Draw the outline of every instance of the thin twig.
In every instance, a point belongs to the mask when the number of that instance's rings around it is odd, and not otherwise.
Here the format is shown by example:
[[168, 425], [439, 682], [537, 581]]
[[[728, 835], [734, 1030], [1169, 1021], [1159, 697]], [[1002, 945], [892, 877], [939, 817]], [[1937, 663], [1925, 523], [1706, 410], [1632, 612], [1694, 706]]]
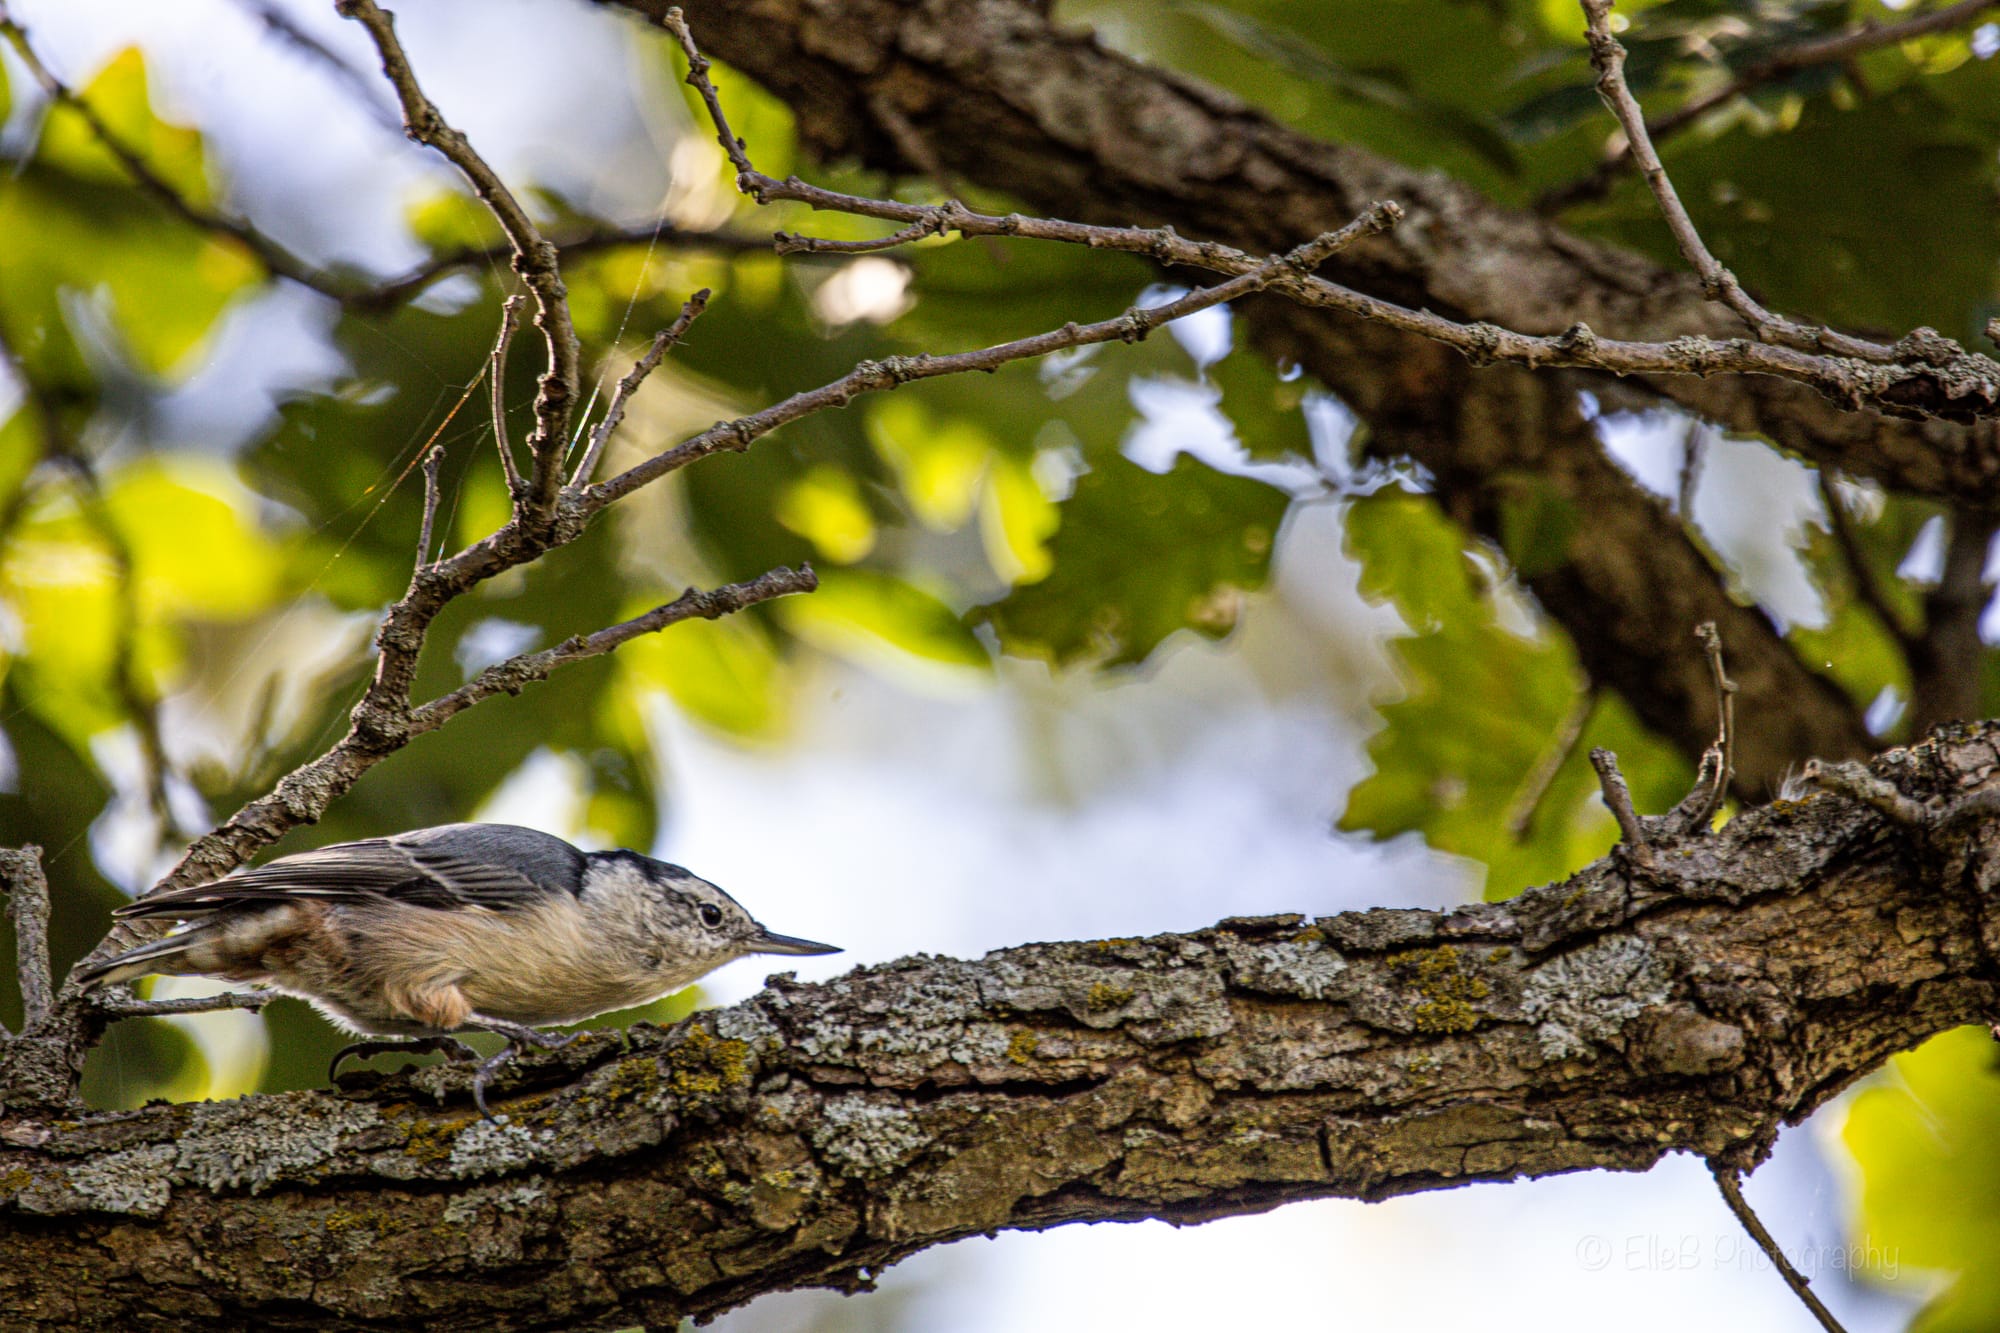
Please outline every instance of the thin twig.
[[1915, 630], [1892, 603], [1884, 586], [1862, 548], [1851, 519], [1826, 468], [1822, 466], [1815, 475], [1828, 522], [1828, 528], [1847, 568], [1856, 596], [1880, 623], [1884, 630], [1907, 655]]
[[[1582, 322], [1554, 335], [1529, 335], [1483, 322], [1463, 324], [1425, 310], [1413, 310], [1317, 276], [1293, 275], [1273, 280], [1268, 289], [1306, 307], [1335, 310], [1452, 347], [1476, 365], [1500, 362], [1533, 368], [1576, 367], [1627, 375], [1767, 374], [1808, 385], [1846, 408], [1868, 408], [1907, 419], [2000, 417], [2000, 362], [1969, 352], [1928, 329], [1915, 330], [1897, 344], [1894, 365], [1808, 352], [1751, 339], [1718, 339], [1689, 335], [1660, 343], [1603, 338]], [[979, 214], [956, 200], [926, 206], [839, 193], [790, 177], [782, 181], [757, 172], [722, 112], [719, 97], [705, 75], [708, 66], [676, 10], [661, 21], [676, 33], [690, 60], [688, 82], [700, 94], [737, 171], [737, 188], [761, 204], [786, 202], [899, 224], [897, 236], [864, 242], [822, 240], [779, 232], [779, 252], [850, 254], [946, 233], [1045, 240], [1144, 255], [1164, 265], [1181, 265], [1233, 276], [1254, 270], [1263, 260], [1224, 244], [1182, 238], [1170, 227], [1125, 229], [1028, 216]]]
[[114, 987], [92, 993], [90, 1002], [101, 1012], [112, 1018], [157, 1017], [234, 1010], [259, 1011], [281, 995], [274, 990], [255, 990], [159, 1000], [133, 998], [121, 988]]
[[1401, 207], [1379, 201], [1348, 225], [1307, 242], [1284, 255], [1271, 257], [1247, 273], [1158, 306], [1130, 308], [1116, 317], [1087, 325], [1067, 324], [1060, 329], [972, 351], [941, 356], [919, 355], [864, 362], [846, 376], [814, 390], [799, 393], [759, 412], [718, 425], [578, 494], [586, 512], [593, 512], [657, 478], [717, 452], [742, 449], [780, 425], [828, 407], [843, 406], [858, 394], [893, 389], [908, 382], [971, 371], [992, 371], [1012, 361], [1042, 356], [1063, 349], [1114, 341], [1139, 342], [1158, 327], [1198, 311], [1221, 305], [1306, 272], [1360, 239], [1390, 228], [1403, 216]]
[[1903, 793], [1889, 782], [1875, 775], [1864, 765], [1853, 760], [1831, 763], [1809, 760], [1802, 770], [1802, 779], [1812, 785], [1871, 807], [1894, 823], [1915, 830], [1929, 829], [1937, 821], [1931, 809]]
[[1592, 749], [1589, 758], [1598, 775], [1603, 801], [1612, 812], [1619, 827], [1622, 841], [1635, 849], [1645, 847], [1648, 841], [1644, 828], [1634, 808], [1628, 786], [1611, 751], [1600, 747]]
[[1696, 417], [1689, 421], [1683, 437], [1683, 457], [1677, 489], [1677, 513], [1684, 522], [1691, 522], [1703, 464], [1705, 458], [1708, 426]]
[[[769, 235], [752, 235], [723, 230], [692, 230], [663, 221], [625, 226], [593, 226], [553, 239], [563, 261], [616, 249], [655, 245], [738, 254], [772, 252], [773, 244]], [[464, 268], [485, 268], [512, 257], [514, 250], [511, 242], [493, 246], [465, 246], [438, 254], [396, 277], [345, 293], [339, 298], [349, 310], [368, 313], [397, 306], [445, 275]]]
[[1534, 817], [1555, 779], [1579, 742], [1597, 703], [1597, 691], [1594, 685], [1588, 685], [1581, 690], [1551, 743], [1544, 750], [1518, 790], [1506, 821], [1509, 832], [1518, 843], [1528, 837]]
[[542, 680], [562, 665], [611, 652], [624, 643], [689, 619], [715, 619], [777, 597], [812, 592], [819, 582], [810, 567], [795, 570], [779, 567], [754, 580], [705, 591], [692, 588], [674, 600], [642, 615], [587, 635], [577, 635], [549, 649], [519, 654], [480, 672], [463, 686], [413, 709], [408, 723], [411, 735], [432, 731], [457, 714], [487, 698], [503, 693], [518, 694], [527, 684]]
[[1610, 16], [1614, 0], [1582, 0], [1592, 61], [1598, 73], [1597, 90], [1627, 135], [1633, 159], [1644, 176], [1681, 253], [1700, 278], [1705, 294], [1736, 312], [1761, 340], [1811, 353], [1829, 352], [1871, 361], [1886, 362], [1897, 360], [1898, 352], [1891, 346], [1855, 338], [1821, 327], [1803, 325], [1771, 313], [1749, 296], [1731, 271], [1721, 264], [1706, 247], [1681, 201], [1653, 146], [1641, 108], [1624, 79], [1625, 50], [1611, 31]]
[[[1848, 63], [1861, 54], [1915, 38], [1964, 26], [1986, 12], [2000, 7], [2000, 0], [1961, 0], [1957, 4], [1889, 24], [1863, 24], [1841, 33], [1811, 39], [1780, 49], [1752, 65], [1722, 85], [1694, 97], [1671, 113], [1644, 121], [1649, 138], [1655, 146], [1722, 105], [1792, 73], [1819, 66]], [[1622, 135], [1620, 144], [1586, 177], [1543, 193], [1533, 204], [1535, 211], [1546, 214], [1558, 213], [1580, 202], [1600, 198], [1633, 161], [1631, 139]]]
[[536, 427], [528, 442], [533, 462], [524, 501], [535, 515], [551, 514], [560, 486], [571, 413], [578, 397], [580, 350], [560, 271], [560, 256], [503, 180], [461, 132], [449, 125], [422, 89], [394, 30], [392, 16], [371, 0], [338, 0], [337, 12], [362, 24], [374, 42], [386, 76], [401, 102], [407, 136], [438, 152], [460, 170], [496, 219], [514, 247], [513, 266], [537, 301], [536, 325], [544, 332], [549, 369], [540, 379], [535, 405]]
[[53, 1011], [55, 990], [48, 943], [50, 908], [48, 887], [41, 864], [41, 848], [29, 844], [19, 849], [0, 849], [0, 884], [4, 884], [8, 900], [8, 911], [16, 936], [18, 980], [23, 1004], [22, 1032], [32, 1032], [44, 1023]]
[[657, 333], [648, 349], [616, 386], [607, 408], [605, 417], [593, 431], [585, 452], [569, 479], [568, 484], [572, 489], [586, 487], [610, 438], [623, 419], [630, 397], [660, 363], [667, 351], [680, 342], [693, 322], [703, 311], [711, 294], [705, 287], [692, 295], [684, 304], [680, 314], [671, 325]]
[[1717, 738], [1710, 748], [1716, 757], [1714, 776], [1707, 794], [1694, 810], [1690, 830], [1706, 830], [1712, 826], [1713, 819], [1735, 777], [1735, 698], [1739, 687], [1726, 673], [1721, 635], [1713, 622], [1705, 622], [1696, 628], [1695, 635], [1703, 646], [1714, 685], [1718, 722]]
[[1772, 1262], [1788, 1285], [1828, 1333], [1846, 1333], [1841, 1324], [1810, 1289], [1810, 1280], [1797, 1270], [1745, 1199], [1735, 1169], [1712, 1162], [1711, 1169], [1725, 1202], [1749, 1235]]
[[434, 526], [440, 498], [439, 473], [444, 456], [444, 446], [435, 444], [426, 455], [423, 463], [424, 497], [416, 560], [418, 568], [430, 564]]
[[518, 294], [507, 297], [502, 306], [501, 324], [489, 362], [489, 374], [492, 415], [496, 441], [510, 502], [518, 504], [522, 498], [523, 487], [507, 430], [504, 392], [508, 351], [517, 326], [523, 299]]
[[268, 0], [237, 0], [238, 6], [261, 23], [270, 33], [318, 63], [352, 94], [382, 127], [400, 132], [401, 124], [396, 112], [381, 100], [376, 83], [368, 75], [300, 25]]

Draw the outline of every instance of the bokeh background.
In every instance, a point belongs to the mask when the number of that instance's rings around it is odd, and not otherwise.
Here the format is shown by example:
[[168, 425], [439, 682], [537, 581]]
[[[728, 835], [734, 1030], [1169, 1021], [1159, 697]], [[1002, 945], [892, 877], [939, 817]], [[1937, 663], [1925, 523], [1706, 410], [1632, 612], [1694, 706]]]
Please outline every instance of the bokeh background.
[[[1247, 350], [1224, 310], [1152, 339], [890, 394], [808, 420], [638, 495], [581, 544], [461, 602], [433, 635], [419, 691], [434, 694], [497, 658], [783, 562], [815, 561], [823, 591], [721, 622], [685, 625], [477, 710], [391, 759], [283, 850], [468, 817], [523, 822], [590, 844], [649, 848], [725, 885], [774, 928], [848, 947], [797, 968], [808, 979], [916, 951], [967, 955], [1019, 942], [1198, 928], [1228, 914], [1450, 904], [1558, 878], [1611, 844], [1581, 750], [1617, 748], [1646, 810], [1672, 802], [1692, 770], [1612, 696], [1585, 689], [1570, 645], [1514, 580], [1505, 556], [1440, 516], [1417, 469], [1375, 456], [1339, 401]], [[171, 218], [0, 50], [0, 334], [0, 841], [46, 848], [65, 963], [195, 835], [336, 736], [365, 676], [374, 615], [402, 589], [416, 533], [421, 450], [445, 445], [443, 525], [461, 543], [492, 530], [505, 504], [479, 378], [510, 276], [476, 264], [387, 312], [349, 307], [267, 275], [240, 246]], [[638, 224], [643, 239], [578, 259], [567, 272], [597, 398], [693, 288], [716, 290], [708, 315], [637, 399], [614, 463], [885, 354], [971, 347], [1165, 298], [1156, 273], [1125, 256], [961, 242], [843, 261], [777, 258], [746, 243], [779, 227], [859, 237], [867, 224], [757, 210], [738, 198], [660, 35], [573, 0], [410, 0], [399, 25], [427, 91], [562, 236]], [[1674, 1158], [1653, 1172], [1464, 1188], [1376, 1205], [1330, 1202], [1182, 1230], [1146, 1223], [974, 1240], [917, 1256], [864, 1296], [778, 1295], [725, 1318], [727, 1330], [1129, 1328], [1231, 1322], [1313, 1328], [1813, 1327], [1725, 1211], [1701, 1163]], [[186, 195], [240, 215], [311, 263], [365, 283], [498, 235], [448, 168], [403, 140], [365, 40], [325, 5], [257, 0], [12, 0], [38, 52]], [[1671, 160], [1715, 247], [1777, 304], [1817, 318], [1971, 334], [1993, 313], [2000, 28], [1990, 22], [1772, 84], [1677, 141]], [[1571, 0], [1080, 0], [1059, 10], [1129, 52], [1221, 82], [1298, 128], [1445, 170], [1517, 204], [1586, 172], [1605, 142]], [[2000, 1315], [2000, 1127], [1990, 1038], [1944, 1036], [1786, 1134], [1748, 1193], [1851, 1329], [1989, 1328]], [[1835, 556], [1820, 478], [1768, 447], [1665, 413], [1598, 417], [1605, 449], [1686, 521], [1733, 582], [1847, 685], [1886, 744], [1896, 737], [1909, 681]], [[87, 1092], [101, 1106], [316, 1085], [339, 1038], [299, 1005], [122, 1025], [91, 1060]], [[1874, 1], [1739, 3], [1628, 4], [1640, 93], [1685, 94], [1774, 42], [1901, 10]], [[1911, 608], [1944, 558], [1934, 509], [1833, 478], [1888, 594]], [[928, 200], [938, 187], [797, 160], [785, 108], [724, 68], [717, 79], [761, 169]], [[1627, 183], [1564, 221], [1666, 258], [1649, 200]], [[762, 973], [745, 961], [641, 1016], [659, 1019], [752, 993]], [[505, 391], [523, 438], [537, 340], [522, 337]]]

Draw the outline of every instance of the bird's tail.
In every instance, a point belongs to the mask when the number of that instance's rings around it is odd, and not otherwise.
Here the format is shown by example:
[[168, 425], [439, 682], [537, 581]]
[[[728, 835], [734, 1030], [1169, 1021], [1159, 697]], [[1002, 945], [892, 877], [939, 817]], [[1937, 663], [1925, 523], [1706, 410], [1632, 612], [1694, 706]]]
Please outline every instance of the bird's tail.
[[101, 986], [125, 982], [154, 973], [172, 975], [196, 969], [179, 967], [189, 947], [198, 942], [199, 930], [183, 932], [165, 937], [77, 971], [73, 977], [80, 989], [87, 992]]

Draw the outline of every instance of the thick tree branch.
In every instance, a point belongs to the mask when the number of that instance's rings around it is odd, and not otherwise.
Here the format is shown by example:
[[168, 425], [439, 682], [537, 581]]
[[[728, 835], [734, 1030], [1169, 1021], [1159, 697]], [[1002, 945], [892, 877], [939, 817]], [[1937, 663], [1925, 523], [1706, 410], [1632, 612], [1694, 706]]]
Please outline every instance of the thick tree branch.
[[[1777, 1134], [1896, 1051], [1995, 1009], [1999, 828], [1984, 818], [1889, 824], [1869, 806], [1824, 794], [1749, 813], [1640, 864], [1621, 851], [1558, 886], [1451, 912], [1373, 910], [1308, 922], [1294, 915], [1232, 920], [1191, 935], [1025, 946], [975, 961], [911, 958], [808, 987], [783, 978], [743, 1005], [525, 1058], [504, 1079], [508, 1126], [480, 1122], [458, 1067], [348, 1077], [344, 1089], [57, 1120], [28, 1113], [0, 1118], [0, 1299], [25, 1327], [126, 1327], [142, 1316], [220, 1328], [538, 1328], [667, 1324], [798, 1286], [862, 1287], [879, 1268], [927, 1246], [990, 1230], [1152, 1216], [1187, 1223], [1321, 1196], [1368, 1198], [1593, 1167], [1641, 1171], [1676, 1150], [1737, 1170], [1760, 1161]], [[1987, 805], [2000, 764], [2000, 728], [1982, 725], [1882, 757], [1870, 777], [1930, 809]]]
[[[1579, 322], [1612, 340], [1729, 339], [1740, 327], [1732, 314], [1706, 301], [1694, 275], [1667, 271], [1624, 251], [1569, 235], [1538, 217], [1500, 207], [1447, 177], [1406, 168], [1349, 145], [1318, 142], [1277, 125], [1229, 95], [1120, 57], [1083, 32], [1059, 28], [1027, 0], [939, 0], [916, 8], [884, 0], [853, 0], [831, 14], [808, 0], [687, 0], [687, 15], [708, 49], [792, 103], [809, 147], [828, 157], [855, 156], [889, 170], [926, 170], [897, 147], [912, 131], [933, 147], [944, 169], [1042, 209], [1100, 223], [1165, 222], [1253, 254], [1269, 253], [1381, 197], [1403, 202], [1414, 225], [1346, 255], [1327, 276], [1408, 308], [1550, 337]], [[1942, 421], [1908, 422], [1843, 410], [1814, 392], [1763, 375], [1589, 382], [1606, 402], [1635, 405], [1664, 395], [1736, 432], [1766, 435], [1785, 447], [1906, 491], [1989, 503], [2000, 499], [2000, 459], [1992, 442]], [[1393, 384], [1416, 339], [1400, 338], [1350, 373]], [[661, 22], [666, 0], [598, 0]], [[880, 108], [893, 104], [905, 132], [883, 125]]]

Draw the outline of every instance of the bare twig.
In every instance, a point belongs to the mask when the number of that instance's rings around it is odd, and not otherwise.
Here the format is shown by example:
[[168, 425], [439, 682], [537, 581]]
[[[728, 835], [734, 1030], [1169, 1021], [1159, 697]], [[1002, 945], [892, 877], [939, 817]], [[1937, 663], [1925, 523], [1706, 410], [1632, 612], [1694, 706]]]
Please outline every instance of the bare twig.
[[1635, 849], [1645, 847], [1648, 841], [1644, 828], [1634, 808], [1628, 786], [1618, 767], [1615, 755], [1605, 748], [1594, 748], [1588, 756], [1598, 775], [1603, 799], [1619, 826], [1622, 842]]
[[1684, 522], [1692, 522], [1695, 502], [1706, 452], [1708, 426], [1696, 417], [1688, 422], [1683, 438], [1683, 456], [1677, 488], [1677, 513]]
[[278, 992], [258, 989], [161, 1000], [134, 998], [123, 987], [113, 987], [91, 993], [90, 1002], [95, 1009], [111, 1018], [158, 1017], [222, 1011], [258, 1011], [280, 996]]
[[1903, 793], [1890, 783], [1870, 772], [1865, 765], [1854, 761], [1826, 763], [1811, 759], [1802, 770], [1802, 778], [1810, 784], [1869, 806], [1900, 826], [1920, 830], [1930, 828], [1936, 821], [1930, 808]]
[[1736, 1169], [1712, 1162], [1711, 1169], [1725, 1202], [1746, 1231], [1777, 1269], [1788, 1285], [1828, 1333], [1846, 1333], [1840, 1323], [1810, 1289], [1810, 1280], [1798, 1271], [1749, 1205], [1742, 1192]]
[[33, 1031], [48, 1019], [53, 1009], [55, 992], [48, 942], [50, 906], [47, 882], [42, 869], [40, 847], [30, 845], [17, 849], [0, 849], [0, 883], [8, 897], [8, 913], [16, 933], [17, 969], [23, 1005], [22, 1032]]
[[1598, 694], [1595, 685], [1586, 685], [1579, 693], [1552, 742], [1545, 749], [1518, 789], [1506, 821], [1510, 833], [1517, 842], [1525, 840], [1529, 835], [1533, 819], [1554, 780], [1575, 749], [1596, 706]]
[[508, 350], [517, 327], [522, 298], [518, 295], [511, 295], [503, 302], [501, 324], [489, 362], [489, 382], [493, 423], [497, 447], [510, 502], [518, 504], [522, 498], [523, 487], [506, 426], [505, 379]]
[[1848, 336], [1822, 327], [1804, 325], [1769, 312], [1748, 295], [1732, 272], [1722, 265], [1706, 247], [1681, 201], [1653, 146], [1641, 109], [1624, 78], [1625, 51], [1611, 31], [1610, 16], [1614, 0], [1582, 0], [1592, 61], [1598, 73], [1597, 89], [1627, 135], [1633, 159], [1644, 176], [1681, 253], [1700, 278], [1705, 294], [1734, 310], [1762, 341], [1812, 353], [1829, 352], [1870, 361], [1889, 362], [1897, 360], [1898, 352], [1890, 346]]
[[[435, 256], [396, 277], [369, 284], [355, 284], [308, 264], [249, 222], [197, 203], [152, 169], [144, 158], [117, 136], [81, 95], [56, 76], [40, 58], [25, 29], [9, 16], [4, 0], [0, 0], [0, 34], [13, 46], [36, 81], [53, 100], [76, 110], [90, 130], [146, 194], [185, 222], [241, 243], [271, 274], [309, 288], [358, 313], [380, 312], [400, 305], [443, 276], [462, 268], [486, 266], [516, 254], [515, 243], [483, 247], [461, 247]], [[736, 253], [769, 251], [769, 237], [679, 228], [670, 223], [650, 222], [624, 227], [591, 225], [555, 241], [560, 257], [575, 257], [629, 246], [663, 244]], [[360, 77], [343, 60], [262, 0], [239, 0], [247, 9], [295, 44], [303, 47], [347, 77]], [[371, 96], [370, 108], [380, 108]]]
[[[1888, 24], [1864, 23], [1846, 31], [1784, 47], [1752, 65], [1722, 85], [1694, 97], [1673, 112], [1644, 121], [1648, 136], [1655, 145], [1688, 127], [1719, 106], [1802, 69], [1850, 62], [1860, 54], [1924, 36], [1964, 26], [2000, 6], [2000, 0], [1961, 0], [1957, 4]], [[1621, 135], [1621, 142], [1588, 176], [1546, 192], [1534, 202], [1535, 211], [1554, 214], [1583, 201], [1602, 197], [1611, 184], [1633, 161], [1631, 138]]]
[[484, 670], [457, 689], [413, 709], [408, 726], [413, 735], [433, 730], [469, 707], [497, 694], [518, 694], [525, 685], [542, 680], [562, 665], [611, 652], [625, 643], [683, 621], [700, 618], [716, 619], [773, 598], [814, 591], [819, 582], [810, 567], [797, 570], [778, 568], [754, 580], [705, 591], [692, 588], [673, 601], [637, 617], [589, 634], [575, 636], [551, 648], [517, 655]]
[[1713, 622], [1705, 622], [1696, 628], [1695, 635], [1703, 645], [1713, 680], [1718, 721], [1718, 735], [1710, 750], [1716, 757], [1714, 777], [1702, 802], [1693, 810], [1690, 829], [1709, 829], [1735, 775], [1735, 698], [1739, 687], [1726, 673], [1720, 632]]
[[[1453, 347], [1475, 364], [1502, 362], [1531, 368], [1576, 367], [1627, 375], [1766, 374], [1808, 385], [1841, 405], [1912, 419], [2000, 417], [2000, 363], [1965, 350], [1927, 329], [1916, 329], [1897, 344], [1893, 365], [1846, 355], [1817, 354], [1761, 341], [1684, 336], [1662, 343], [1603, 338], [1582, 322], [1554, 335], [1529, 335], [1487, 323], [1460, 323], [1424, 310], [1414, 310], [1318, 276], [1290, 275], [1273, 280], [1268, 289], [1306, 307], [1334, 310]], [[1039, 239], [1140, 254], [1156, 261], [1230, 275], [1248, 273], [1264, 261], [1225, 244], [1183, 239], [1171, 228], [1119, 228], [1024, 216], [979, 214], [956, 200], [929, 206], [843, 194], [790, 177], [781, 181], [758, 172], [726, 121], [703, 59], [677, 9], [660, 20], [676, 34], [691, 60], [688, 80], [708, 107], [719, 138], [737, 169], [737, 187], [761, 204], [788, 202], [899, 224], [896, 236], [865, 242], [833, 241], [778, 233], [779, 253], [856, 253], [943, 234]]]
[[351, 93], [377, 123], [388, 129], [401, 131], [400, 121], [394, 110], [381, 100], [377, 85], [367, 74], [305, 29], [289, 15], [267, 0], [237, 0], [238, 7], [263, 24], [270, 33], [318, 63]]
[[780, 425], [828, 407], [843, 406], [858, 394], [892, 389], [908, 382], [971, 371], [992, 371], [1010, 362], [1074, 347], [1114, 341], [1136, 342], [1170, 321], [1231, 301], [1304, 273], [1357, 240], [1392, 227], [1403, 215], [1399, 205], [1378, 202], [1347, 226], [1313, 239], [1284, 255], [1271, 257], [1247, 273], [1156, 307], [1134, 307], [1113, 318], [1087, 325], [1069, 324], [1060, 329], [972, 351], [942, 356], [895, 357], [862, 363], [853, 372], [817, 389], [797, 394], [759, 412], [717, 426], [579, 493], [584, 510], [591, 513], [657, 478], [717, 452], [742, 449]]
[[417, 565], [421, 567], [430, 563], [435, 520], [440, 498], [439, 472], [444, 456], [443, 445], [435, 445], [426, 454], [423, 464], [424, 496], [416, 560]]
[[[593, 226], [554, 239], [563, 261], [622, 248], [657, 245], [720, 251], [728, 254], [769, 253], [773, 247], [771, 237], [713, 230], [689, 230], [664, 221], [617, 227]], [[351, 290], [339, 297], [347, 308], [364, 314], [397, 306], [445, 275], [460, 269], [488, 267], [514, 255], [512, 243], [484, 247], [466, 246], [438, 254], [400, 275], [372, 286]]]
[[702, 289], [687, 299], [680, 314], [671, 325], [657, 333], [648, 349], [616, 386], [607, 408], [605, 417], [593, 431], [585, 452], [571, 476], [568, 485], [573, 489], [587, 486], [612, 435], [622, 420], [630, 397], [659, 364], [666, 352], [679, 343], [694, 320], [702, 313], [711, 294], [709, 289]]
[[450, 126], [423, 91], [394, 31], [392, 16], [370, 0], [338, 0], [338, 12], [363, 24], [375, 44], [385, 73], [402, 106], [407, 136], [437, 151], [459, 169], [494, 216], [514, 247], [513, 266], [537, 301], [536, 325], [544, 332], [549, 368], [540, 381], [535, 404], [536, 427], [528, 442], [533, 462], [523, 504], [543, 521], [552, 514], [559, 486], [571, 412], [578, 396], [580, 350], [560, 273], [560, 256], [504, 182], [461, 132]]

